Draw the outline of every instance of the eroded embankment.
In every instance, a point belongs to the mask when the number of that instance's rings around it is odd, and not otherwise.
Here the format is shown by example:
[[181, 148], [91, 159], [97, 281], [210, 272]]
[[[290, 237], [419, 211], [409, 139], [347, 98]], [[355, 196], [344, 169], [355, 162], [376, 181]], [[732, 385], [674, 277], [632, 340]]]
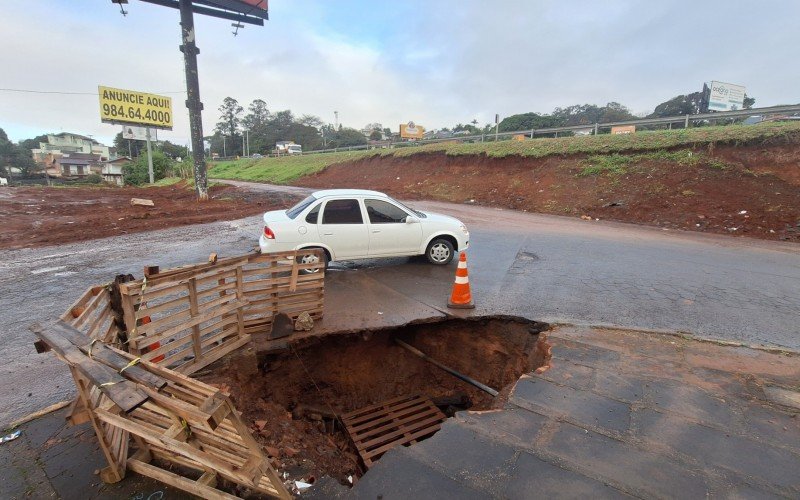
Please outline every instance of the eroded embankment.
[[316, 188], [362, 188], [380, 190], [402, 199], [426, 199], [496, 206], [526, 211], [654, 225], [659, 227], [794, 241], [800, 241], [800, 137], [790, 136], [743, 144], [713, 144], [687, 148], [603, 155], [550, 156], [542, 158], [511, 156], [498, 158], [476, 155], [448, 156], [441, 152], [403, 156], [379, 156], [333, 165], [316, 174], [301, 178], [294, 184]]

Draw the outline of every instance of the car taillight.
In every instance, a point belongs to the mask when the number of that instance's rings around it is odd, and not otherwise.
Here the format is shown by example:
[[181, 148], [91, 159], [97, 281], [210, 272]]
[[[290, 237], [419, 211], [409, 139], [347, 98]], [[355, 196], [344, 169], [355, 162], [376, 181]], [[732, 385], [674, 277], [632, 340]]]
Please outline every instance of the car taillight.
[[265, 238], [270, 239], [275, 239], [275, 236], [272, 230], [266, 225], [264, 227], [263, 233]]

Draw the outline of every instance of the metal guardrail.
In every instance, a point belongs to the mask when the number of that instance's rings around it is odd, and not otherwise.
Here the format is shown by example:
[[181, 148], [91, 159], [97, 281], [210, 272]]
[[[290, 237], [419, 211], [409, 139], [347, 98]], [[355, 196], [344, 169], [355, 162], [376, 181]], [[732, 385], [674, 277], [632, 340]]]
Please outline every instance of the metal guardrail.
[[[537, 135], [555, 134], [565, 132], [584, 131], [591, 128], [596, 136], [602, 130], [618, 126], [630, 126], [665, 125], [675, 123], [683, 123], [687, 128], [694, 122], [709, 120], [719, 120], [746, 116], [779, 114], [800, 112], [800, 105], [784, 105], [780, 106], [746, 109], [733, 111], [717, 112], [633, 120], [546, 128], [521, 130], [509, 132], [456, 136], [445, 138], [426, 139], [410, 142], [393, 142], [384, 146], [374, 145], [364, 145], [308, 151], [302, 153], [303, 155], [366, 150], [385, 148], [412, 147], [436, 143], [457, 141], [462, 142], [482, 142], [500, 140], [518, 135], [523, 135], [533, 138]], [[279, 157], [292, 156], [287, 154], [275, 155], [269, 154], [262, 156]]]

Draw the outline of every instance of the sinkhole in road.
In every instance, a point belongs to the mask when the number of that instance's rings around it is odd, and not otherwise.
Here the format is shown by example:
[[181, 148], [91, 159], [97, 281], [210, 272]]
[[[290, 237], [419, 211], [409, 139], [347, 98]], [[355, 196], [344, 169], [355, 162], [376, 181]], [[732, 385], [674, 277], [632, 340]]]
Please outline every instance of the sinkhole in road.
[[[485, 317], [469, 319], [447, 319], [439, 322], [411, 325], [390, 329], [333, 334], [290, 342], [284, 350], [258, 355], [258, 369], [247, 371], [234, 361], [202, 378], [230, 392], [237, 408], [252, 425], [253, 433], [278, 469], [305, 480], [329, 475], [348, 485], [350, 476], [357, 480], [380, 454], [367, 461], [364, 457], [368, 443], [375, 443], [378, 451], [393, 437], [412, 436], [402, 445], [409, 445], [435, 434], [439, 422], [461, 410], [481, 411], [501, 407], [519, 377], [549, 364], [549, 346], [546, 337], [547, 324], [514, 317]], [[390, 401], [397, 402], [399, 410], [388, 410], [371, 429], [380, 431], [360, 441], [355, 438], [354, 425], [346, 428], [348, 414], [358, 410], [383, 407]], [[499, 391], [497, 398], [463, 381], [399, 345], [399, 339], [449, 368]], [[416, 395], [429, 406], [415, 416], [409, 408], [415, 404], [409, 400]], [[426, 422], [434, 427], [413, 427]], [[362, 417], [360, 427], [369, 427]], [[392, 422], [401, 422], [400, 430]], [[434, 414], [442, 418], [435, 422]]]

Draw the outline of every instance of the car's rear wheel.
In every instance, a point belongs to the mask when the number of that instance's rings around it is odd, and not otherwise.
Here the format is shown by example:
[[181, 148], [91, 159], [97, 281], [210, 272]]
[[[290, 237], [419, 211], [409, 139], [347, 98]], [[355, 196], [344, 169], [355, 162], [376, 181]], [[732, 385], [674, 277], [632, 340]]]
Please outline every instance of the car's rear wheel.
[[455, 251], [452, 243], [447, 239], [441, 238], [437, 238], [430, 243], [426, 251], [426, 256], [429, 262], [436, 265], [444, 265], [448, 264], [452, 261]]
[[[318, 249], [321, 254], [321, 258], [315, 253], [301, 253], [304, 251], [300, 249], [296, 259], [299, 264], [319, 264], [321, 266], [302, 270], [303, 274], [311, 274], [319, 272], [322, 270], [327, 270], [328, 264], [328, 259], [327, 254], [323, 249]], [[306, 250], [313, 250], [311, 249], [303, 249]]]

